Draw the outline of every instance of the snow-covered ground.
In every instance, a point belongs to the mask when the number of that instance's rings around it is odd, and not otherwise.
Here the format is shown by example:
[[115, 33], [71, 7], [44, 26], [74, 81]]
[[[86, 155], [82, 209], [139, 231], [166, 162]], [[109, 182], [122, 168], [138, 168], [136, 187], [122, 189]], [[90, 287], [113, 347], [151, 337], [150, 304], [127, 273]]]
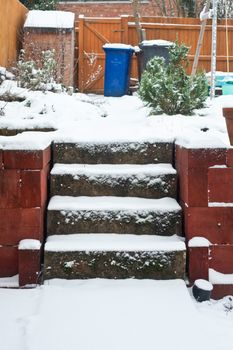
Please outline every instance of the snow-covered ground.
[[42, 148], [52, 139], [63, 141], [104, 142], [149, 140], [166, 141], [175, 140], [188, 147], [223, 147], [229, 144], [226, 131], [225, 120], [222, 116], [222, 106], [233, 106], [233, 96], [227, 96], [218, 97], [213, 102], [207, 101], [208, 108], [196, 111], [195, 116], [150, 116], [150, 111], [137, 96], [124, 96], [120, 98], [98, 96], [78, 93], [71, 96], [64, 93], [56, 94], [49, 92], [44, 93], [28, 91], [16, 87], [15, 82], [5, 81], [0, 87], [0, 95], [4, 92], [16, 93], [20, 97], [25, 96], [25, 101], [6, 103], [0, 100], [0, 111], [3, 107], [4, 115], [0, 117], [0, 128], [16, 129], [51, 128], [58, 129], [54, 132], [42, 133], [38, 135], [33, 132], [29, 132], [12, 137], [0, 137], [0, 146], [4, 148]]
[[184, 282], [180, 280], [169, 281], [129, 280], [120, 281], [101, 280], [71, 281], [51, 280], [44, 286], [29, 290], [14, 290], [0, 289], [0, 331], [1, 349], [8, 350], [94, 350], [127, 350], [136, 349], [188, 350], [232, 350], [233, 338], [233, 300], [227, 297], [222, 300], [200, 303], [195, 302], [190, 296]]
[[[184, 282], [179, 280], [169, 281], [142, 281], [136, 280], [114, 281], [103, 280], [71, 281], [61, 281], [56, 280], [45, 283], [46, 285], [29, 290], [0, 289], [0, 349], [5, 350], [116, 350], [146, 349], [177, 350], [233, 350], [233, 301], [229, 297], [222, 300], [202, 303], [195, 302], [189, 294]], [[137, 96], [124, 96], [120, 98], [106, 97], [94, 95], [74, 94], [70, 96], [64, 93], [57, 94], [27, 91], [16, 87], [14, 82], [6, 81], [0, 87], [0, 94], [4, 92], [14, 93], [26, 99], [22, 102], [0, 102], [0, 128], [16, 129], [55, 128], [54, 132], [29, 132], [10, 137], [0, 137], [0, 148], [31, 149], [44, 148], [54, 139], [59, 141], [102, 142], [151, 140], [164, 141], [175, 141], [188, 147], [230, 147], [226, 131], [225, 120], [222, 115], [222, 106], [233, 107], [233, 96], [218, 97], [213, 102], [207, 101], [207, 108], [197, 111], [194, 116], [152, 116]], [[7, 280], [10, 286], [17, 286], [17, 280]]]

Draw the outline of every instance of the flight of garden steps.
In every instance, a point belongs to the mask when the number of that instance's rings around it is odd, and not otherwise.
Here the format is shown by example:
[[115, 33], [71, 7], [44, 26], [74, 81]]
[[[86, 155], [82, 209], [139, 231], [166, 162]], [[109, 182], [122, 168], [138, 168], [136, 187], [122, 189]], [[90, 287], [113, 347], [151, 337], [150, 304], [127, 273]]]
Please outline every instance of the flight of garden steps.
[[173, 152], [173, 144], [166, 142], [144, 141], [146, 142], [122, 142], [109, 144], [69, 143], [53, 143], [53, 158], [54, 164], [50, 177], [50, 192], [51, 196], [47, 213], [47, 238], [45, 246], [44, 267], [44, 279], [56, 278], [73, 279], [96, 278], [128, 278], [163, 279], [184, 278], [185, 271], [186, 249], [181, 234], [181, 209], [176, 200], [177, 186], [177, 175], [175, 170], [172, 166]]

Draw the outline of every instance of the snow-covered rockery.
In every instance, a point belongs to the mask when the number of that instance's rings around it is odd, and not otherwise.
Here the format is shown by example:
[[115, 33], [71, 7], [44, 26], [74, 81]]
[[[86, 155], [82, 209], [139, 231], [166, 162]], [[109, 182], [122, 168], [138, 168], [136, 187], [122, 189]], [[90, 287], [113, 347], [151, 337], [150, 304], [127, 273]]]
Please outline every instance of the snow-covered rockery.
[[13, 80], [15, 78], [14, 74], [13, 74], [6, 69], [5, 67], [1, 67], [0, 65], [0, 84], [6, 80]]

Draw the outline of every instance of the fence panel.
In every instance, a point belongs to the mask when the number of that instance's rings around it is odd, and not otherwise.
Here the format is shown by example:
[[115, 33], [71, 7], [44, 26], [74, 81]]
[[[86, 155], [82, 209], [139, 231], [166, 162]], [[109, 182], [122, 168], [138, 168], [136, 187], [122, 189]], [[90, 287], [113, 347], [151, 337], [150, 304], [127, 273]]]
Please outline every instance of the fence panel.
[[[103, 92], [103, 81], [105, 58], [102, 48], [103, 44], [107, 42], [116, 43], [116, 42], [130, 44], [134, 46], [138, 44], [137, 32], [133, 17], [127, 16], [123, 16], [120, 18], [80, 18], [79, 23], [79, 87], [81, 91], [98, 92]], [[195, 53], [200, 30], [200, 19], [188, 18], [145, 17], [141, 19], [142, 26], [146, 31], [146, 36], [148, 40], [155, 39], [162, 39], [181, 42], [190, 47], [190, 51], [189, 55], [190, 65], [187, 71], [190, 73]], [[217, 69], [221, 71], [226, 71], [227, 67], [227, 56], [226, 29], [225, 20], [218, 22], [217, 51]], [[202, 49], [201, 50], [198, 68], [209, 71], [211, 66], [211, 45], [212, 29], [211, 22], [208, 22], [205, 32]], [[233, 41], [233, 20], [228, 20], [228, 39], [229, 55], [230, 71], [233, 71], [233, 47], [231, 44]], [[138, 75], [136, 57], [133, 60], [131, 76], [135, 78]], [[96, 57], [94, 64], [92, 60]]]
[[22, 40], [22, 28], [25, 18], [25, 16], [28, 11], [26, 7], [21, 4], [18, 0], [0, 0], [0, 18], [1, 16], [0, 25], [0, 66], [8, 67], [15, 63], [19, 46], [20, 40]]
[[118, 43], [123, 41], [121, 27], [121, 22], [120, 18], [104, 18], [106, 19], [89, 18], [79, 17], [79, 60], [78, 79], [80, 91], [92, 91], [99, 92], [103, 91], [103, 82], [105, 58], [104, 52], [102, 46], [106, 43], [118, 42]]

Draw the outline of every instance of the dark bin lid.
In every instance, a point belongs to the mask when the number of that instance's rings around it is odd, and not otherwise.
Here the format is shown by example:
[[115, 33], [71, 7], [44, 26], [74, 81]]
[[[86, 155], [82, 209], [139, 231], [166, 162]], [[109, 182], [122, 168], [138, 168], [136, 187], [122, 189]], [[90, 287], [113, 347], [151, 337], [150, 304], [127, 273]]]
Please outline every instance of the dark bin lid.
[[160, 39], [156, 39], [154, 40], [146, 40], [142, 41], [139, 45], [140, 48], [145, 47], [151, 46], [156, 47], [169, 47], [175, 44], [174, 43], [174, 42], [167, 41], [167, 40]]

